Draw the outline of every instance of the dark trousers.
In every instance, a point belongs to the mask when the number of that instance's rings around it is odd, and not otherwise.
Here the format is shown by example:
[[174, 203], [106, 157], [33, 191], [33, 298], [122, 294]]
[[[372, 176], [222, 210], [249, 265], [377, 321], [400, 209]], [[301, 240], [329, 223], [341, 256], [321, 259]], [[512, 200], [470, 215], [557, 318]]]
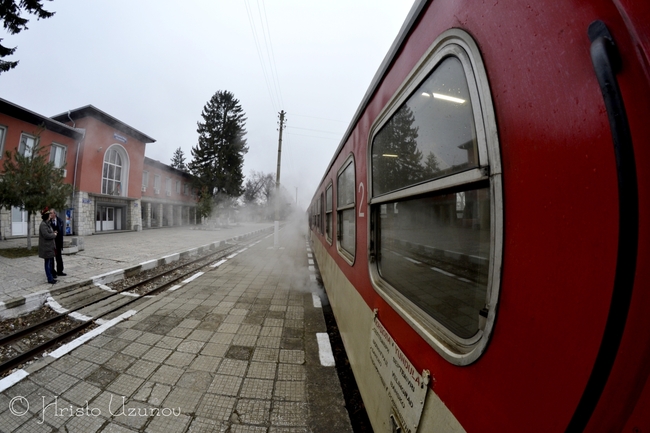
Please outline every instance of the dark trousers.
[[64, 267], [62, 258], [61, 249], [57, 245], [55, 253], [56, 265], [56, 274], [60, 274], [64, 272]]
[[44, 267], [46, 275], [48, 282], [52, 282], [55, 278], [54, 267], [54, 258], [45, 258], [44, 261]]

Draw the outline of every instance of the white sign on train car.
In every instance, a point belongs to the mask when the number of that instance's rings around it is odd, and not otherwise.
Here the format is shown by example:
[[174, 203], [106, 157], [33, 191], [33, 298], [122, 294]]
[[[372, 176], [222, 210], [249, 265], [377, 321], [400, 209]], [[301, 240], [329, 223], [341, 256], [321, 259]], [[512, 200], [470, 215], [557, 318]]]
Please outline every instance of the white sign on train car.
[[370, 349], [370, 358], [381, 379], [383, 385], [387, 391], [396, 415], [405, 433], [413, 433], [417, 431], [426, 398], [429, 379], [429, 373], [426, 369], [420, 374], [395, 342], [376, 316], [375, 317], [371, 328]]

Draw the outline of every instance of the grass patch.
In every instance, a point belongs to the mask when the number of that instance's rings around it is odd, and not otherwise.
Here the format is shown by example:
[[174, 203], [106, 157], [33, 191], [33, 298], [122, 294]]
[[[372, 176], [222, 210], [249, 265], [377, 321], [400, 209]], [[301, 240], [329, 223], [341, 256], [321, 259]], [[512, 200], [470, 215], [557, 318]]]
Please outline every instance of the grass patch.
[[30, 250], [25, 247], [19, 247], [17, 248], [12, 248], [0, 249], [0, 256], [11, 258], [21, 258], [33, 256], [38, 256], [38, 247], [32, 247]]

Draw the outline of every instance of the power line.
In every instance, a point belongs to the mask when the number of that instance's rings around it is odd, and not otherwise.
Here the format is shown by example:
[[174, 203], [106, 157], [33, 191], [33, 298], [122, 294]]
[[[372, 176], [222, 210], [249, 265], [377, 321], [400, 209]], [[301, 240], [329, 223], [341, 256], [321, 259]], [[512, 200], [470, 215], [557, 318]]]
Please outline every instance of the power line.
[[321, 139], [325, 140], [336, 141], [340, 140], [340, 138], [328, 137], [322, 137], [310, 135], [302, 134], [297, 134], [289, 132], [287, 132], [287, 135], [292, 136], [296, 136], [314, 138]]
[[[284, 105], [280, 88], [279, 80], [274, 54], [273, 46], [271, 38], [270, 30], [264, 0], [262, 0], [262, 6], [264, 13], [264, 18], [262, 21], [262, 16], [258, 1], [258, 10], [260, 13], [260, 19], [262, 22], [263, 29], [266, 28], [266, 33], [268, 36], [267, 55], [270, 47], [270, 53], [269, 60], [271, 64], [271, 68], [272, 76], [276, 89], [277, 93], [281, 106]], [[266, 26], [263, 24], [266, 23]]]
[[319, 117], [314, 116], [291, 113], [292, 116], [296, 116], [310, 118], [314, 119], [330, 121], [335, 122], [343, 123], [348, 124], [349, 122], [350, 121], [345, 121], [332, 119]]
[[339, 132], [334, 132], [322, 130], [313, 129], [309, 128], [302, 128], [298, 127], [288, 126], [288, 128], [294, 129], [298, 129], [303, 130], [317, 132], [321, 132], [330, 134], [334, 134], [340, 136], [343, 134]]
[[260, 44], [257, 29], [255, 22], [248, 0], [244, 2], [245, 5], [255, 44], [266, 85], [274, 110], [277, 110], [277, 102], [272, 88], [267, 70], [266, 64]]
[[[255, 44], [267, 88], [274, 110], [277, 110], [278, 105], [283, 107], [283, 103], [271, 39], [269, 25], [263, 0], [260, 8], [260, 0], [257, 0], [257, 5], [259, 20], [262, 29], [258, 31], [258, 24], [254, 16], [249, 0], [245, 0], [246, 9], [254, 39]], [[263, 40], [260, 40], [260, 33]]]

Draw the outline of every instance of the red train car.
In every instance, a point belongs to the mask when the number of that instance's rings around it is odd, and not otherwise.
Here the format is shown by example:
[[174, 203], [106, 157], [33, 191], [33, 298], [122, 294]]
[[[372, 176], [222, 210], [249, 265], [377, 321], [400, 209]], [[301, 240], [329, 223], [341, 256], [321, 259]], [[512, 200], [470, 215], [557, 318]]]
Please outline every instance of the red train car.
[[311, 204], [311, 243], [359, 387], [375, 432], [452, 432], [521, 431], [650, 432], [650, 317], [645, 308], [650, 305], [650, 171], [642, 165], [650, 159], [650, 3], [629, 0], [545, 1], [538, 2], [437, 0], [416, 2], [355, 115], [324, 176]]

